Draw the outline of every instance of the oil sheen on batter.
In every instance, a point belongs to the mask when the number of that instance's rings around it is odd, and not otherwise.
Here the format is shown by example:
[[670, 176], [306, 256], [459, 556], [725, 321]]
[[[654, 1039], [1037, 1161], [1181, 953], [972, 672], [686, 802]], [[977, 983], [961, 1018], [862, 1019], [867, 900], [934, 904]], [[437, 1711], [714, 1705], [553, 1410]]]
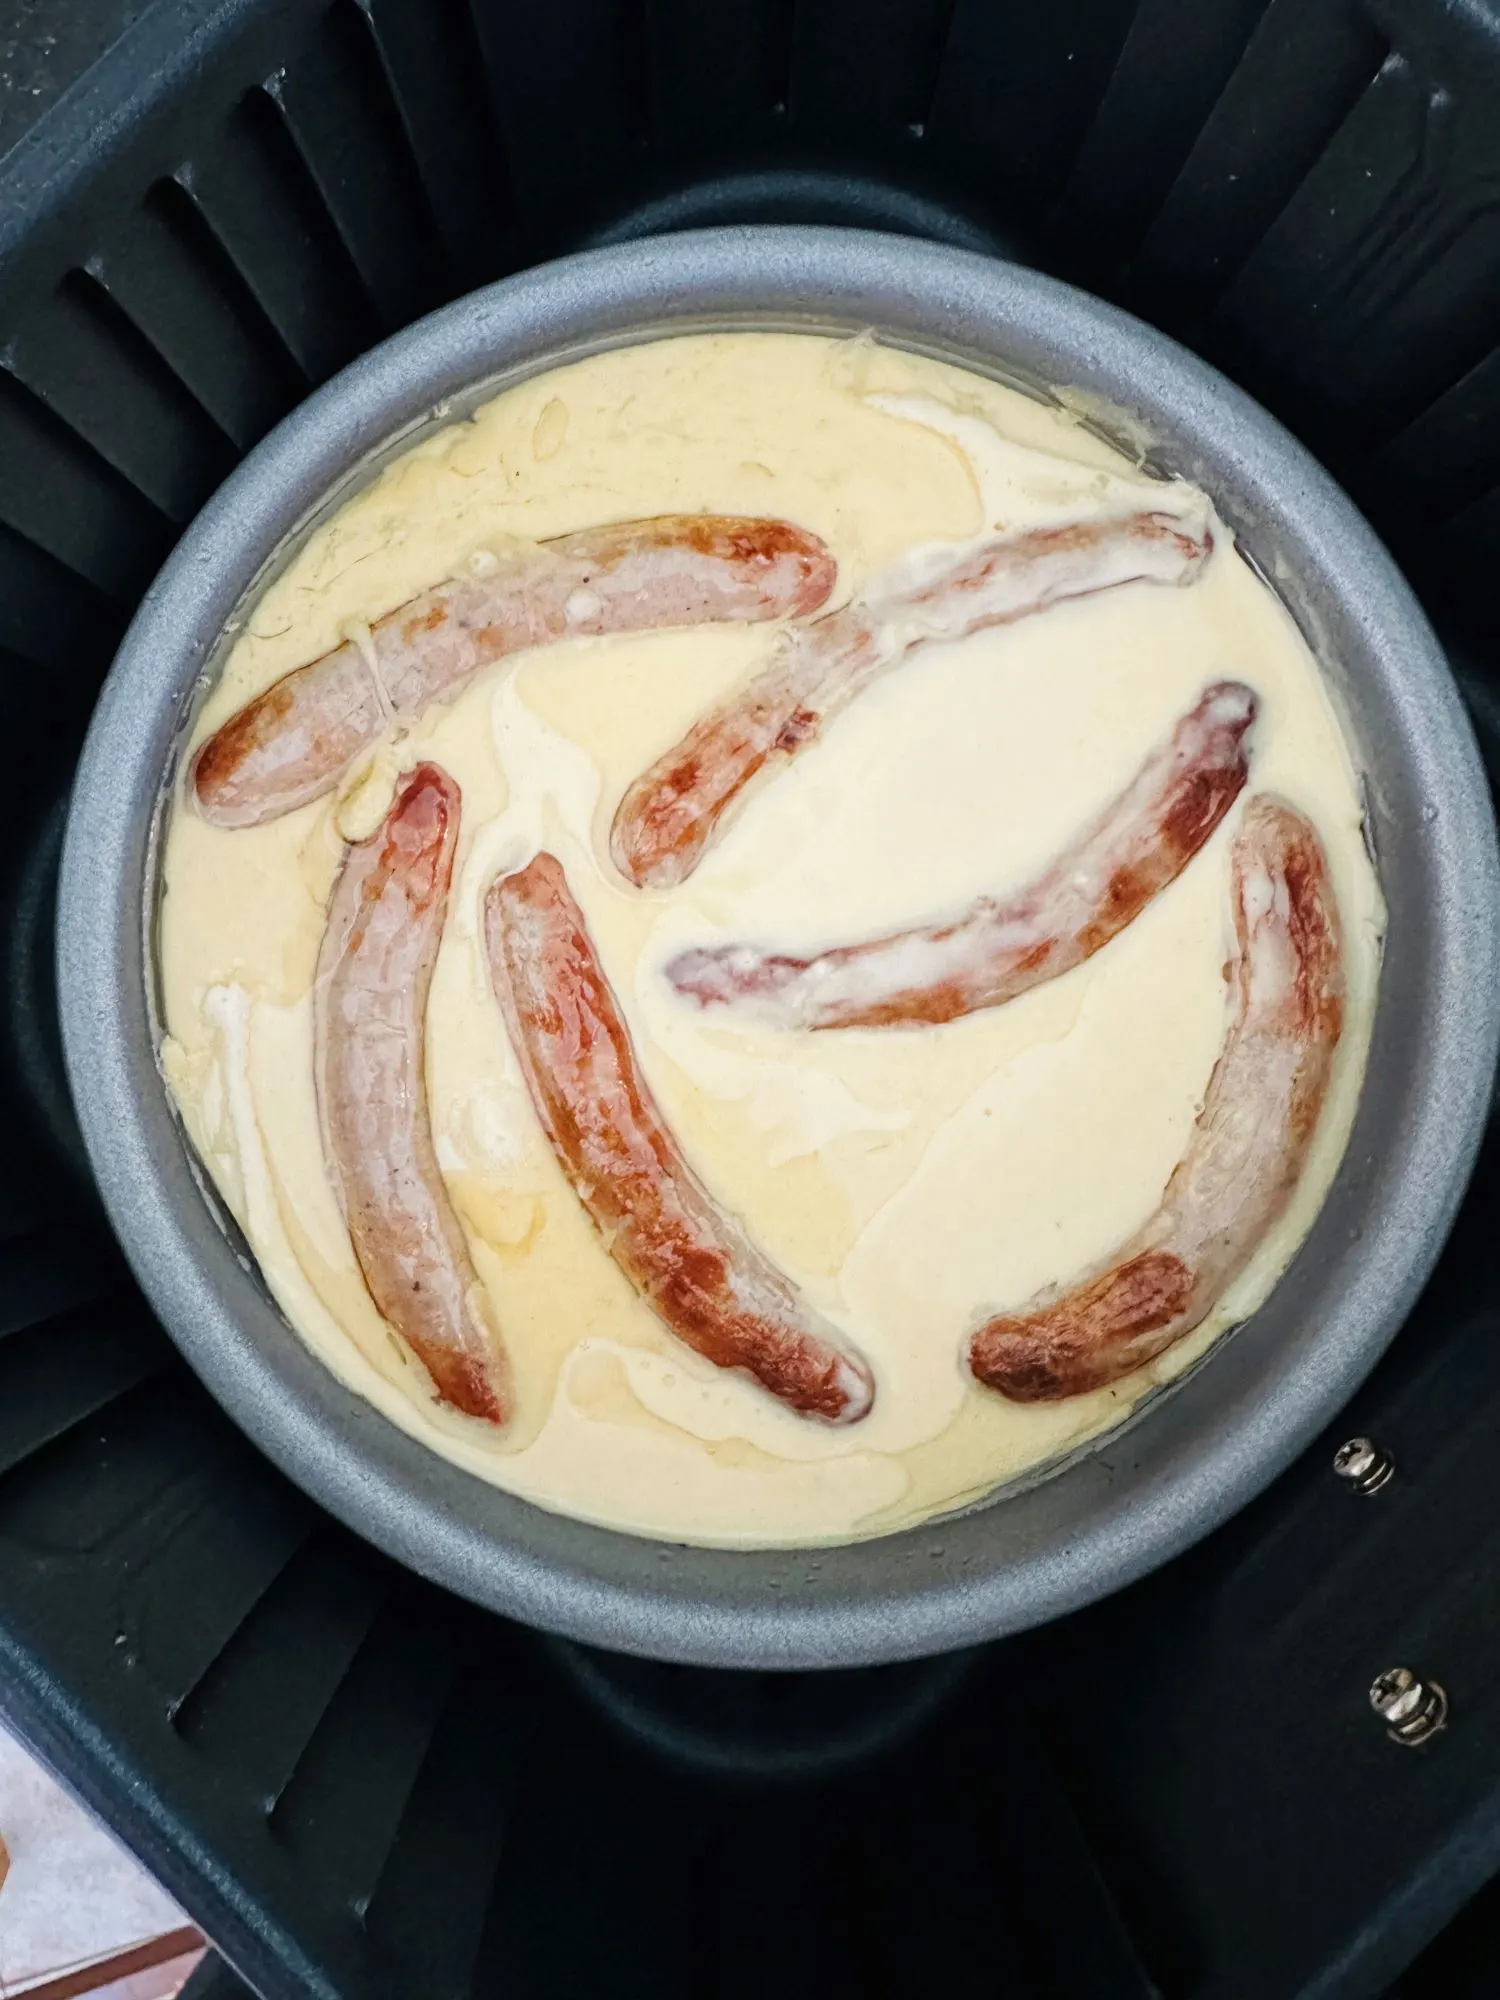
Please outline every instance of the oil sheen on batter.
[[[696, 873], [669, 892], [631, 889], [609, 863], [609, 821], [624, 790], [705, 709], [768, 662], [777, 628], [756, 624], [568, 641], [497, 666], [364, 761], [339, 793], [262, 826], [226, 832], [175, 802], [164, 849], [162, 1065], [188, 1131], [292, 1324], [351, 1390], [464, 1468], [552, 1509], [672, 1540], [745, 1546], [830, 1542], [881, 1533], [981, 1496], [1105, 1430], [1263, 1300], [1309, 1227], [1343, 1152], [1365, 1064], [1383, 921], [1353, 766], [1316, 665], [1289, 617], [1216, 526], [1216, 552], [1192, 589], [1127, 585], [912, 657], [860, 697], [814, 746], [748, 799]], [[824, 537], [838, 559], [837, 605], [917, 545], [1157, 503], [1163, 491], [1066, 413], [962, 370], [870, 344], [776, 334], [711, 334], [625, 347], [528, 380], [396, 460], [316, 533], [257, 603], [195, 721], [195, 743], [262, 688], [488, 551], [620, 519], [681, 512], [778, 515]], [[1014, 1305], [1106, 1254], [1150, 1214], [1187, 1139], [1224, 1034], [1228, 849], [1251, 789], [1275, 791], [1310, 815], [1323, 839], [1344, 924], [1348, 1015], [1322, 1120], [1294, 1201], [1202, 1328], [1134, 1377], [1067, 1402], [1017, 1406], [971, 1382], [960, 1351], [977, 1312]], [[607, 1256], [539, 1130], [490, 987], [480, 918], [485, 888], [544, 846], [560, 858], [627, 1015], [646, 1077], [701, 1179], [876, 1369], [874, 1412], [846, 1429], [811, 1423], [676, 1343]], [[462, 841], [428, 1015], [428, 1085], [438, 1156], [516, 1368], [519, 1413], [503, 1438], [439, 1409], [368, 1299], [325, 1166], [314, 1089], [310, 986], [343, 840], [366, 836], [385, 814], [399, 773], [429, 758], [463, 788]], [[682, 949], [748, 938], [800, 953], [897, 928], [1029, 880], [1124, 785], [1209, 681], [1245, 680], [1261, 698], [1250, 787], [1182, 876], [1086, 965], [999, 1008], [934, 1028], [792, 1034], [675, 995], [661, 970]]]

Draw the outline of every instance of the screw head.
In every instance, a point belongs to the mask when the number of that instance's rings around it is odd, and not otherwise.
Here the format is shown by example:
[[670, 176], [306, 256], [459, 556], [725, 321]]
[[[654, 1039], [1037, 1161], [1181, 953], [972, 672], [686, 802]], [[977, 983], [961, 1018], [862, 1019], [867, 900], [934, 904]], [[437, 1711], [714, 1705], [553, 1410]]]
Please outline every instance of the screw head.
[[1387, 1732], [1391, 1739], [1406, 1746], [1416, 1746], [1445, 1728], [1448, 1715], [1448, 1703], [1445, 1691], [1437, 1682], [1424, 1682], [1412, 1669], [1397, 1666], [1380, 1674], [1371, 1686], [1369, 1697], [1371, 1706], [1387, 1725]]
[[1346, 1481], [1354, 1491], [1364, 1495], [1376, 1494], [1390, 1479], [1395, 1469], [1392, 1457], [1369, 1438], [1360, 1436], [1348, 1440], [1338, 1448], [1333, 1457], [1333, 1469], [1337, 1476]]
[[1398, 1667], [1386, 1671], [1377, 1677], [1370, 1691], [1371, 1706], [1385, 1719], [1392, 1722], [1404, 1720], [1419, 1703], [1422, 1695], [1422, 1684], [1410, 1668]]

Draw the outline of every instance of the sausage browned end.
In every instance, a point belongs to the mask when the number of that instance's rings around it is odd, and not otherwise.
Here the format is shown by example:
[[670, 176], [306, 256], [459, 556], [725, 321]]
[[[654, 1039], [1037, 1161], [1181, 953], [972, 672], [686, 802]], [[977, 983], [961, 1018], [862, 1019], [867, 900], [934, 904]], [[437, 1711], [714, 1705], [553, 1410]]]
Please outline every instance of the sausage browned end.
[[483, 1291], [438, 1166], [429, 1121], [424, 1063], [426, 1006], [445, 915], [460, 820], [460, 788], [439, 766], [420, 764], [404, 781], [384, 822], [371, 838], [350, 847], [334, 890], [315, 986], [315, 1055], [318, 1096], [330, 1169], [342, 1202], [355, 1255], [376, 1307], [427, 1372], [440, 1401], [495, 1425], [507, 1421], [513, 1401], [507, 1360], [487, 1321]]
[[226, 721], [198, 752], [190, 774], [191, 795], [200, 813], [216, 825], [239, 828], [272, 819], [331, 791], [355, 757], [378, 738], [391, 718], [409, 718], [459, 692], [480, 668], [508, 654], [561, 639], [721, 621], [750, 622], [811, 613], [825, 602], [837, 571], [822, 540], [782, 520], [686, 514], [623, 523], [558, 538], [500, 562], [490, 574], [464, 576], [427, 591], [374, 624], [367, 655], [351, 641], [281, 679]]
[[494, 882], [486, 900], [486, 938], [494, 988], [539, 1118], [559, 1162], [620, 1268], [675, 1335], [719, 1367], [746, 1371], [790, 1409], [834, 1423], [851, 1423], [869, 1411], [874, 1393], [871, 1373], [711, 1197], [680, 1152], [638, 1067], [629, 1033], [558, 860], [542, 852], [525, 869]]
[[1322, 1108], [1343, 1023], [1343, 979], [1338, 911], [1323, 849], [1310, 820], [1284, 801], [1263, 794], [1251, 800], [1234, 843], [1232, 864], [1236, 954], [1230, 969], [1232, 1019], [1189, 1144], [1152, 1219], [1106, 1265], [1065, 1289], [1054, 1288], [1018, 1312], [991, 1317], [969, 1338], [968, 1359], [975, 1378], [1017, 1402], [1056, 1400], [1108, 1385], [1154, 1358], [1202, 1322], [1282, 1213], [1296, 1187]]

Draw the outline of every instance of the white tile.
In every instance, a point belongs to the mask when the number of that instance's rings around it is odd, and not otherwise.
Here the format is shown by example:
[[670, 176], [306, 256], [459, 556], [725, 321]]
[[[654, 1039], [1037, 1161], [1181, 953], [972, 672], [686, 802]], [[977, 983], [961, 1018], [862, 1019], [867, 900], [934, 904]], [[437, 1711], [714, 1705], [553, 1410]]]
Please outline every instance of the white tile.
[[112, 1953], [179, 1927], [187, 1920], [135, 1860], [9, 1736], [0, 1730], [0, 1829], [10, 1853], [10, 1873], [0, 1889], [0, 1994], [67, 1967]]

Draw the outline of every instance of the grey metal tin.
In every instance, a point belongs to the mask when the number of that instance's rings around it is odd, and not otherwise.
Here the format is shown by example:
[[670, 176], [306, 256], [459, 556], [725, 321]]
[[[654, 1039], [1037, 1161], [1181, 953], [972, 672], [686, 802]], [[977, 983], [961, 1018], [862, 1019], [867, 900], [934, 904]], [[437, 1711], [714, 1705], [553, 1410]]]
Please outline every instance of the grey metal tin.
[[[1347, 1399], [1402, 1323], [1444, 1240], [1477, 1151], [1500, 1039], [1500, 860], [1482, 766], [1442, 653], [1406, 585], [1350, 502], [1290, 436], [1214, 371], [1134, 319], [1029, 270], [909, 239], [806, 227], [687, 233], [582, 255], [511, 278], [439, 312], [366, 356], [312, 397], [255, 450], [191, 526], [140, 607], [101, 696], [76, 780], [61, 881], [59, 968], [67, 1062], [87, 1144], [115, 1229], [163, 1322], [214, 1394], [280, 1466], [342, 1519], [415, 1569], [500, 1612], [599, 1645], [680, 1661], [771, 1668], [854, 1665], [961, 1647], [1058, 1616], [1141, 1576], [1225, 1520], [1285, 1466]], [[1262, 1311], [1123, 1431], [1030, 1487], [943, 1522], [823, 1552], [727, 1552], [668, 1545], [557, 1517], [476, 1480], [420, 1446], [343, 1388], [287, 1326], [205, 1202], [156, 1069], [149, 995], [154, 823], [173, 741], [226, 621], [287, 538], [397, 437], [411, 437], [443, 402], [472, 407], [474, 385], [529, 374], [567, 352], [712, 323], [874, 329], [894, 341], [1063, 391], [1146, 442], [1153, 461], [1205, 485], [1320, 654], [1369, 777], [1370, 825], [1391, 920], [1367, 1082], [1344, 1165], [1306, 1244]]]

